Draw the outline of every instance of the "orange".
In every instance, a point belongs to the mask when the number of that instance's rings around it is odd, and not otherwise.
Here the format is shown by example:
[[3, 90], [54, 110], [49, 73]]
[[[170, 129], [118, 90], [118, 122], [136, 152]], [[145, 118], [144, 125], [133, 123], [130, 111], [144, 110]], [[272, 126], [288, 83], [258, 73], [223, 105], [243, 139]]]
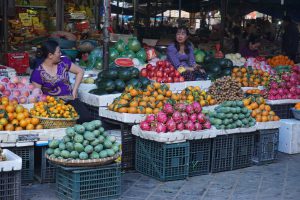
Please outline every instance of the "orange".
[[281, 119], [277, 116], [274, 116], [273, 119], [275, 121], [279, 121]]
[[137, 107], [138, 106], [138, 102], [137, 101], [134, 101], [130, 102], [129, 106], [130, 104], [130, 107]]
[[38, 125], [40, 121], [39, 120], [38, 118], [31, 118], [31, 124], [36, 125]]
[[3, 131], [4, 130], [4, 126], [2, 125], [0, 125], [0, 131]]
[[17, 105], [16, 108], [16, 113], [22, 113], [24, 111], [24, 107], [21, 105]]
[[251, 116], [255, 118], [257, 114], [255, 110], [253, 110], [251, 114]]
[[155, 89], [159, 89], [161, 86], [161, 84], [157, 82], [153, 83], [153, 85]]
[[26, 127], [26, 130], [34, 130], [34, 125], [30, 124], [29, 123]]
[[262, 117], [259, 115], [257, 115], [255, 119], [256, 119], [257, 122], [262, 122]]
[[145, 108], [141, 106], [140, 105], [137, 109], [137, 113], [140, 114], [145, 114]]
[[271, 111], [271, 107], [268, 105], [266, 105], [265, 108], [266, 111]]
[[149, 107], [147, 107], [145, 111], [147, 115], [148, 114], [152, 114], [153, 113], [153, 109]]
[[133, 98], [134, 97], [138, 95], [138, 91], [134, 89], [133, 88], [130, 92], [130, 94]]
[[159, 108], [155, 108], [153, 111], [153, 114], [156, 114], [161, 111], [160, 110]]
[[160, 94], [156, 97], [156, 100], [161, 100], [159, 101], [164, 100], [164, 96]]
[[167, 97], [171, 97], [172, 95], [172, 90], [171, 92], [170, 90], [166, 92], [165, 96]]
[[268, 116], [268, 121], [273, 121], [274, 117], [271, 115]]
[[17, 127], [16, 126], [15, 131], [20, 131], [24, 129], [21, 127]]
[[263, 111], [262, 114], [264, 116], [268, 116], [269, 114], [269, 112], [267, 111]]
[[147, 107], [147, 102], [143, 101], [141, 101], [140, 103], [139, 101], [139, 106]]
[[13, 126], [18, 126], [19, 125], [19, 121], [17, 119], [13, 119], [11, 122], [11, 124], [15, 125]]
[[14, 131], [14, 125], [10, 124], [8, 124], [5, 126], [5, 130], [8, 131]]
[[155, 107], [158, 108], [162, 108], [163, 106], [163, 102], [161, 101], [159, 101], [156, 105]]
[[6, 111], [9, 113], [13, 113], [15, 110], [14, 106], [12, 105], [7, 105], [6, 107]]
[[137, 113], [137, 108], [135, 107], [129, 107], [128, 109], [128, 113], [135, 114]]
[[28, 124], [26, 120], [24, 119], [20, 121], [19, 124], [22, 128], [25, 128]]
[[267, 122], [268, 121], [268, 117], [266, 116], [262, 116], [262, 122]]
[[18, 113], [16, 118], [20, 121], [23, 119], [25, 119], [25, 115], [22, 113]]
[[4, 126], [6, 126], [8, 124], [8, 120], [5, 118], [1, 118], [0, 120], [0, 124]]
[[259, 107], [259, 109], [264, 110], [265, 109], [265, 105], [263, 104], [262, 103]]
[[118, 112], [123, 113], [127, 113], [128, 111], [129, 110], [125, 107], [122, 107], [118, 109]]
[[43, 126], [40, 124], [39, 124], [34, 128], [37, 130], [43, 129]]
[[15, 119], [14, 114], [12, 113], [8, 113], [8, 120], [11, 121], [14, 119]]

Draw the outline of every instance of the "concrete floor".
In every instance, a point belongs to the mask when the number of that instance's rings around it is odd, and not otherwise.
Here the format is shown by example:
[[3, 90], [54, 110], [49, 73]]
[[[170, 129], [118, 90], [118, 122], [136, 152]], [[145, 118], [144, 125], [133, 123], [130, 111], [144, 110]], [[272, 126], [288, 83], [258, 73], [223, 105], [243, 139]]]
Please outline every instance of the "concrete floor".
[[[247, 168], [231, 171], [212, 174], [194, 177], [191, 177], [185, 180], [166, 182], [160, 182], [156, 180], [137, 173], [127, 173], [122, 176], [122, 194], [120, 199], [133, 200], [163, 200], [167, 199], [186, 200], [260, 200], [300, 200], [300, 154], [292, 155], [280, 154], [277, 162], [268, 165], [258, 166], [254, 166]], [[55, 184], [32, 184], [34, 185], [22, 187], [22, 200], [58, 200], [55, 196]]]

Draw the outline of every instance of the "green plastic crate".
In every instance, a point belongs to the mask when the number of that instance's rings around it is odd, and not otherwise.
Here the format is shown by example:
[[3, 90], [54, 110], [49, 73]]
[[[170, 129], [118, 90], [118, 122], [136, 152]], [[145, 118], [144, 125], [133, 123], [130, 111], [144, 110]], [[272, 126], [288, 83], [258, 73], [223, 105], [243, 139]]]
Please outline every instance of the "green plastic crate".
[[178, 143], [174, 144], [167, 144], [143, 139], [136, 137], [136, 155], [135, 166], [137, 171], [145, 175], [152, 177], [161, 181], [165, 181], [180, 180], [187, 178], [189, 169], [189, 142]]
[[22, 158], [22, 165], [21, 176], [22, 184], [29, 184], [33, 182], [34, 178], [34, 146], [25, 146], [23, 147], [17, 147], [7, 148]]
[[189, 176], [194, 176], [208, 174], [210, 170], [211, 152], [211, 147], [212, 139], [202, 139], [200, 140], [193, 140], [189, 141], [190, 145], [190, 149], [189, 168]]
[[120, 164], [114, 164], [95, 168], [75, 168], [57, 167], [56, 174], [56, 194], [58, 199], [65, 200], [87, 200], [110, 199], [115, 199], [119, 197], [121, 193], [121, 169]]

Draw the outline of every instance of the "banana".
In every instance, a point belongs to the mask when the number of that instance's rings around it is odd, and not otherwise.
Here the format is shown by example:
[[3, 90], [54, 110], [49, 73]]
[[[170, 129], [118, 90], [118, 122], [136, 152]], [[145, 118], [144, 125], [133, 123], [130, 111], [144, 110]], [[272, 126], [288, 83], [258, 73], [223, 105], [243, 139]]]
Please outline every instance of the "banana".
[[187, 70], [183, 67], [180, 67], [177, 69], [179, 73], [182, 73], [186, 71]]

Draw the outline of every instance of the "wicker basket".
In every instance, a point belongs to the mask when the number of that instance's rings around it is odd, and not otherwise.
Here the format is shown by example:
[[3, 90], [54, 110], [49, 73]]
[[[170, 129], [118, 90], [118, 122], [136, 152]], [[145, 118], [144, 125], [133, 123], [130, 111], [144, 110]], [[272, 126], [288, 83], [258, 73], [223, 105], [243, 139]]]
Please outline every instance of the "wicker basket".
[[34, 117], [39, 119], [40, 120], [40, 124], [43, 125], [44, 129], [48, 129], [63, 128], [71, 127], [75, 125], [77, 120], [79, 119], [79, 117], [71, 119], [61, 118], [48, 118], [33, 116]]
[[118, 153], [112, 157], [103, 158], [99, 159], [78, 160], [72, 159], [66, 159], [50, 158], [46, 153], [46, 158], [51, 162], [57, 165], [67, 166], [68, 167], [90, 167], [106, 165], [111, 163], [117, 159], [120, 155], [120, 153]]

